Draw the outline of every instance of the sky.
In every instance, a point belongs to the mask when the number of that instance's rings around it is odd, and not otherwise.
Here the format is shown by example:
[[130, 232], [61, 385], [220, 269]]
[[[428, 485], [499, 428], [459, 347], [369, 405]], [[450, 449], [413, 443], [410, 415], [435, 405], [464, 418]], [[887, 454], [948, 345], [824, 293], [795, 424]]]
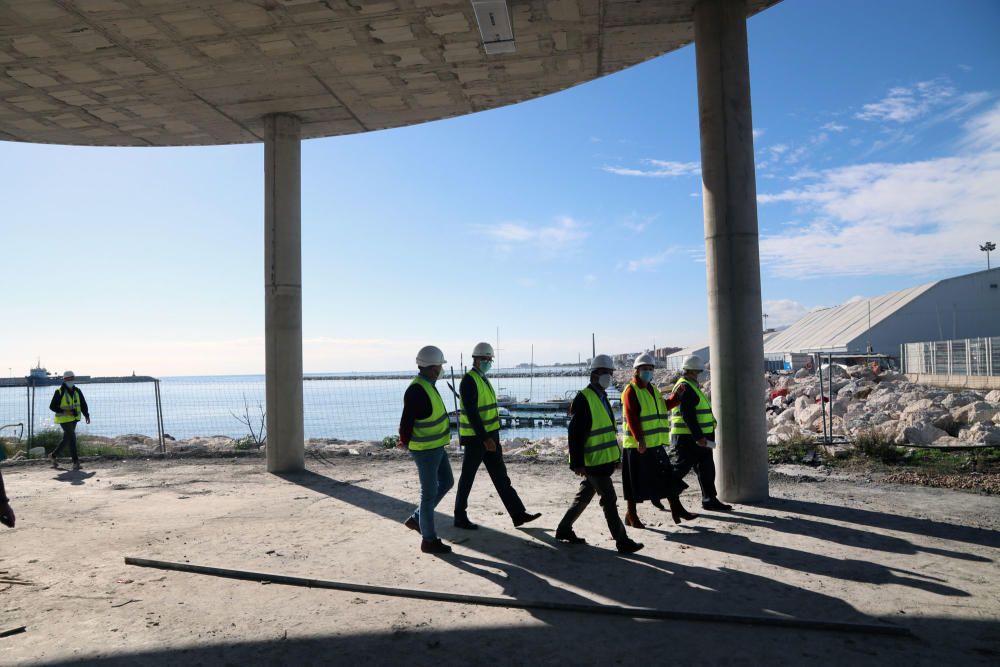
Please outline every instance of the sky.
[[[615, 353], [707, 342], [707, 307], [694, 46], [690, 46], [618, 73], [545, 97], [492, 111], [409, 127], [302, 143], [303, 311], [305, 372], [406, 369], [421, 345], [438, 344], [454, 364], [481, 339], [500, 344], [499, 364], [538, 363], [570, 362], [590, 356], [592, 332], [600, 352]], [[811, 310], [986, 268], [982, 242], [1000, 240], [1000, 4], [992, 0], [841, 0], [787, 0], [748, 21], [764, 309], [768, 326], [788, 325]], [[159, 376], [263, 373], [263, 145], [184, 148], [91, 148], [0, 143], [0, 281], [4, 285], [0, 373], [25, 374], [38, 358], [50, 370], [104, 376], [134, 372]]]

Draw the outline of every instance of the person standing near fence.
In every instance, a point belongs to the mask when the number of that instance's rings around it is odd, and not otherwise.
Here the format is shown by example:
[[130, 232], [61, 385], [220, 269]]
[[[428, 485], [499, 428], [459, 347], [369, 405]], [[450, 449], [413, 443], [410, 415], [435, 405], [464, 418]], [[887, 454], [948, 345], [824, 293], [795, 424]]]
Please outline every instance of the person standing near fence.
[[624, 454], [622, 474], [623, 494], [627, 504], [625, 525], [640, 529], [646, 528], [637, 514], [637, 504], [650, 499], [656, 506], [662, 497], [668, 500], [674, 522], [678, 524], [683, 520], [691, 520], [697, 516], [687, 511], [681, 503], [679, 495], [687, 485], [676, 479], [665, 446], [669, 443], [670, 427], [670, 409], [679, 404], [687, 385], [680, 385], [677, 391], [665, 398], [653, 383], [655, 359], [649, 352], [638, 356], [633, 363], [633, 377], [622, 393], [624, 432]]
[[460, 442], [464, 451], [463, 465], [457, 489], [454, 516], [454, 525], [459, 528], [473, 530], [479, 527], [467, 517], [468, 500], [478, 469], [484, 462], [489, 475], [501, 499], [515, 526], [520, 526], [541, 517], [540, 513], [529, 514], [509, 478], [502, 455], [502, 448], [499, 437], [500, 421], [495, 391], [486, 376], [492, 366], [494, 351], [490, 343], [480, 342], [473, 348], [473, 366], [464, 376], [460, 384], [461, 409], [460, 418]]
[[91, 423], [88, 405], [81, 390], [75, 386], [75, 374], [70, 370], [63, 372], [63, 383], [55, 392], [48, 408], [55, 413], [54, 422], [60, 425], [63, 431], [63, 436], [58, 446], [50, 455], [53, 467], [58, 468], [57, 457], [64, 447], [68, 447], [73, 463], [73, 470], [81, 470], [77, 448], [76, 427], [82, 415], [87, 424]]
[[617, 498], [612, 480], [613, 473], [619, 468], [621, 457], [614, 414], [605, 391], [611, 384], [615, 362], [607, 355], [596, 355], [591, 364], [590, 384], [576, 395], [571, 408], [572, 414], [568, 429], [570, 468], [582, 479], [572, 504], [558, 525], [555, 535], [557, 540], [575, 544], [586, 543], [572, 529], [575, 522], [597, 494], [612, 536], [620, 553], [635, 553], [644, 546], [630, 539], [617, 511]]
[[0, 472], [0, 524], [2, 524], [12, 528], [15, 526], [15, 515], [9, 503], [9, 499], [6, 495], [2, 472]]
[[435, 384], [443, 374], [443, 366], [446, 362], [442, 351], [437, 346], [424, 346], [417, 354], [418, 375], [412, 380], [404, 395], [404, 404], [399, 429], [399, 448], [409, 451], [416, 465], [420, 484], [420, 503], [417, 509], [403, 524], [407, 527], [422, 534], [421, 552], [446, 555], [453, 550], [436, 535], [434, 520], [434, 510], [453, 485], [454, 480], [446, 449], [450, 441], [450, 425], [447, 411]]

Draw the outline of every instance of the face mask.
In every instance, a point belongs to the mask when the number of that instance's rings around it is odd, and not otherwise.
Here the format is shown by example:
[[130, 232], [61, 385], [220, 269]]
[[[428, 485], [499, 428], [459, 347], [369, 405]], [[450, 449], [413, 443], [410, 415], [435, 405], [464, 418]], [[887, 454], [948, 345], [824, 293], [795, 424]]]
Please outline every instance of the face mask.
[[601, 387], [606, 389], [611, 385], [612, 379], [612, 375], [608, 374], [603, 374], [598, 376], [598, 382]]
[[479, 370], [485, 375], [491, 370], [492, 366], [492, 362], [488, 361], [484, 361], [480, 363]]
[[639, 371], [639, 378], [643, 381], [648, 383], [652, 381], [654, 376], [654, 372], [649, 370]]
[[74, 387], [74, 382], [70, 381], [66, 381], [65, 383], [66, 385], [69, 389], [73, 389]]

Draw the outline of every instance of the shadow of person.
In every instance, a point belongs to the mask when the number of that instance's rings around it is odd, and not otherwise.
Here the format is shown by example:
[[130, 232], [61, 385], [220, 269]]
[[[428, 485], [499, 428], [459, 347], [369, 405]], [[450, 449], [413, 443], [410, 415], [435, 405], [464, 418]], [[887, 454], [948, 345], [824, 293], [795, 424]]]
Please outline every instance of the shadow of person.
[[72, 485], [83, 485], [87, 479], [94, 477], [96, 473], [93, 471], [82, 471], [68, 470], [61, 473], [54, 477], [57, 481], [70, 483]]
[[[445, 539], [503, 562], [503, 566], [493, 563], [490, 567], [515, 568], [532, 573], [503, 582], [515, 596], [539, 597], [550, 592], [552, 587], [583, 592], [628, 606], [658, 608], [668, 599], [672, 608], [701, 610], [709, 614], [724, 609], [729, 613], [748, 615], [771, 615], [778, 612], [789, 616], [865, 623], [870, 618], [840, 599], [762, 576], [731, 570], [722, 571], [712, 568], [665, 563], [641, 553], [622, 558], [613, 548], [602, 548], [595, 545], [557, 545], [550, 529], [533, 526], [511, 534], [482, 525], [474, 534], [463, 533], [458, 543], [448, 535], [453, 533], [450, 518], [437, 524]], [[400, 524], [412, 511], [415, 504], [361, 486], [349, 485], [311, 470], [277, 475], [283, 479]], [[460, 552], [447, 558], [466, 558]], [[732, 594], [733, 590], [741, 591], [739, 597]]]
[[671, 536], [671, 542], [752, 558], [786, 569], [862, 583], [884, 585], [892, 584], [906, 586], [941, 595], [957, 597], [969, 597], [970, 593], [939, 583], [942, 579], [876, 563], [853, 559], [842, 559], [811, 552], [798, 550], [773, 544], [761, 544], [741, 535], [723, 532], [713, 532], [700, 527], [692, 527], [694, 532], [678, 533]]
[[994, 562], [990, 558], [970, 553], [914, 544], [902, 538], [836, 524], [827, 523], [797, 516], [783, 516], [759, 515], [746, 512], [739, 512], [724, 516], [712, 517], [719, 521], [764, 528], [787, 534], [816, 538], [846, 546], [898, 554], [908, 554], [927, 553], [962, 560], [977, 562]]
[[886, 529], [942, 539], [955, 542], [963, 542], [993, 548], [1000, 546], [1000, 532], [993, 530], [941, 522], [924, 518], [905, 516], [876, 511], [795, 499], [772, 498], [765, 504], [769, 508], [791, 513], [836, 520], [842, 522]]

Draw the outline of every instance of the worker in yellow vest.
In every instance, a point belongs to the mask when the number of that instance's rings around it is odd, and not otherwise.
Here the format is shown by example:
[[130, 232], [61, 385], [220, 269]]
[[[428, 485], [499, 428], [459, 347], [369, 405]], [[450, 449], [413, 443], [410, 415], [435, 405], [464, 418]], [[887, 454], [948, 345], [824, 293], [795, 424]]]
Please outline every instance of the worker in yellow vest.
[[49, 457], [53, 468], [58, 468], [57, 457], [64, 447], [68, 447], [73, 463], [73, 470], [81, 470], [77, 448], [76, 427], [82, 416], [87, 424], [91, 423], [88, 406], [81, 390], [75, 384], [75, 374], [68, 370], [63, 373], [63, 383], [55, 392], [48, 408], [55, 414], [54, 423], [59, 424], [63, 431], [63, 435], [59, 444]]
[[600, 497], [600, 502], [610, 531], [619, 553], [634, 553], [644, 546], [630, 539], [617, 511], [617, 498], [611, 476], [619, 467], [621, 456], [615, 419], [606, 391], [612, 384], [614, 363], [609, 355], [596, 355], [591, 363], [590, 384], [576, 395], [571, 408], [571, 418], [568, 429], [570, 467], [576, 475], [582, 478], [572, 504], [558, 525], [555, 536], [557, 540], [575, 544], [586, 542], [573, 531], [573, 525], [597, 493]]
[[501, 499], [515, 526], [520, 526], [541, 517], [541, 513], [529, 513], [511, 483], [503, 460], [500, 439], [500, 417], [495, 392], [487, 376], [492, 367], [494, 349], [488, 342], [481, 342], [474, 347], [472, 355], [473, 364], [460, 383], [461, 412], [459, 426], [460, 443], [464, 451], [463, 465], [457, 488], [454, 517], [454, 525], [459, 528], [470, 530], [478, 529], [477, 525], [469, 520], [467, 513], [468, 499], [480, 464], [485, 463], [489, 475]]
[[697, 517], [682, 506], [679, 495], [688, 486], [675, 478], [667, 451], [670, 433], [670, 409], [679, 404], [687, 385], [682, 385], [665, 398], [653, 382], [656, 359], [650, 353], [643, 353], [634, 360], [632, 379], [622, 392], [624, 443], [622, 478], [623, 493], [627, 506], [624, 522], [628, 526], [640, 529], [646, 528], [638, 516], [637, 504], [649, 499], [658, 509], [664, 509], [659, 501], [664, 498], [668, 499], [674, 523], [678, 524], [683, 520], [691, 520]]
[[443, 366], [446, 362], [442, 351], [437, 346], [424, 346], [417, 354], [418, 375], [414, 377], [404, 395], [404, 404], [399, 429], [399, 448], [409, 451], [416, 465], [420, 484], [420, 505], [403, 524], [422, 535], [421, 552], [445, 555], [453, 550], [436, 535], [434, 523], [434, 510], [453, 485], [454, 480], [446, 449], [451, 439], [448, 412], [434, 383], [443, 375]]
[[683, 384], [687, 386], [680, 404], [671, 411], [671, 458], [676, 479], [681, 480], [693, 467], [696, 471], [702, 494], [702, 506], [704, 510], [729, 511], [733, 508], [717, 499], [713, 450], [715, 446], [714, 437], [716, 422], [709, 401], [698, 384], [698, 377], [705, 368], [704, 360], [695, 355], [685, 358], [682, 368], [684, 373], [674, 386], [675, 393]]

